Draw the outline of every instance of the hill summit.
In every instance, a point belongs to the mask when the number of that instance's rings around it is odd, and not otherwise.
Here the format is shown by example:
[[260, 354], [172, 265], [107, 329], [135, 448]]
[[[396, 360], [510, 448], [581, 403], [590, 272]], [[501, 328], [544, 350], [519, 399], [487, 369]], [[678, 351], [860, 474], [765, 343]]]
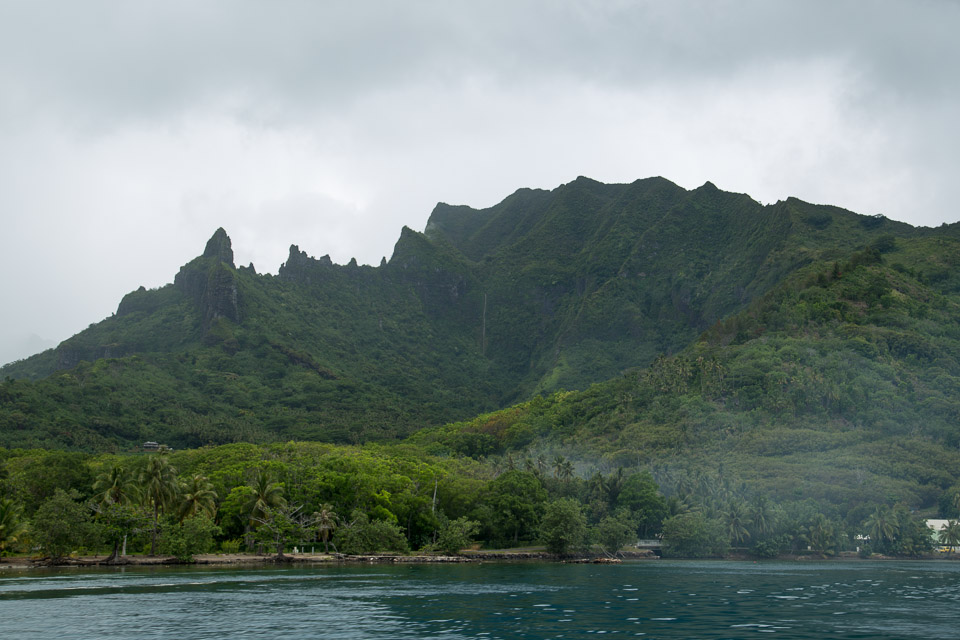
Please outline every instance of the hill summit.
[[182, 267], [171, 284], [153, 290], [139, 289], [123, 297], [115, 314], [44, 353], [1, 369], [8, 381], [0, 385], [0, 445], [109, 449], [155, 439], [179, 447], [247, 440], [304, 439], [349, 442], [394, 438], [562, 389], [581, 389], [688, 348], [703, 332], [740, 313], [810, 265], [839, 260], [865, 247], [935, 237], [953, 241], [954, 227], [931, 230], [792, 199], [764, 207], [746, 195], [721, 191], [709, 182], [690, 192], [660, 177], [609, 186], [583, 177], [550, 191], [521, 189], [487, 210], [438, 203], [422, 234], [404, 227], [389, 260], [376, 267], [334, 264], [328, 257], [312, 258], [294, 245], [276, 277], [236, 265], [227, 231], [218, 228], [199, 256]]

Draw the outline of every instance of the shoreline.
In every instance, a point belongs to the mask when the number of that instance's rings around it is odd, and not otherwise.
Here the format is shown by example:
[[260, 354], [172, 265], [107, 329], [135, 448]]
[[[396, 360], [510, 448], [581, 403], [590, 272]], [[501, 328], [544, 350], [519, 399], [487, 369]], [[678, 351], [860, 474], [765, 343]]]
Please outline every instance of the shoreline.
[[[608, 564], [621, 562], [621, 558], [589, 555], [568, 555], [560, 556], [544, 552], [522, 552], [472, 551], [457, 555], [406, 554], [373, 554], [351, 555], [331, 553], [269, 555], [239, 554], [196, 554], [192, 561], [184, 562], [173, 556], [128, 556], [108, 562], [108, 556], [86, 556], [66, 558], [54, 564], [46, 558], [12, 557], [0, 558], [0, 571], [14, 569], [74, 567], [78, 568], [91, 567], [190, 566], [290, 565], [375, 564], [437, 564], [540, 561], [539, 562]], [[655, 554], [628, 552], [622, 555], [626, 560], [655, 559]]]
[[[95, 567], [99, 568], [120, 567], [177, 566], [247, 566], [363, 564], [439, 564], [535, 562], [547, 562], [563, 564], [619, 564], [624, 561], [660, 560], [660, 557], [648, 551], [635, 551], [623, 552], [616, 558], [591, 554], [557, 555], [539, 551], [470, 551], [457, 555], [412, 554], [408, 555], [388, 554], [351, 555], [328, 553], [270, 555], [238, 554], [198, 554], [189, 562], [180, 561], [173, 556], [127, 556], [107, 563], [108, 556], [85, 556], [65, 559], [53, 564], [47, 558], [12, 557], [0, 558], [0, 571], [12, 570], [72, 567], [76, 568]], [[854, 555], [827, 557], [812, 555], [787, 555], [762, 559], [738, 555], [719, 558], [673, 558], [669, 560], [690, 561], [746, 562], [851, 562], [874, 561], [917, 561], [960, 560], [960, 555], [953, 554], [946, 556], [928, 556], [912, 558], [900, 558], [880, 555], [864, 558]]]

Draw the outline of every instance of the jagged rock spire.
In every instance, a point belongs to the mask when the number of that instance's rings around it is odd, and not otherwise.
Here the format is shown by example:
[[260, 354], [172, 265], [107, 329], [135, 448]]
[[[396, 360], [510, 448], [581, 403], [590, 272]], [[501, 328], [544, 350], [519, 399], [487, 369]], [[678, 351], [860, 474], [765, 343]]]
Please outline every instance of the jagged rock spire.
[[203, 257], [215, 257], [221, 262], [225, 263], [234, 268], [233, 260], [234, 258], [231, 241], [223, 227], [217, 229], [206, 245], [203, 255]]

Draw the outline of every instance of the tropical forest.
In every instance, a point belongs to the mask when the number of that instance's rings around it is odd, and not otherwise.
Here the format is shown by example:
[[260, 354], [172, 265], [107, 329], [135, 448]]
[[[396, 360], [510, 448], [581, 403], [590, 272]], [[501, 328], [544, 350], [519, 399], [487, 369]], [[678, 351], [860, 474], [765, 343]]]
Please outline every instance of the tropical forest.
[[[282, 557], [296, 548], [335, 554], [456, 554], [530, 548], [560, 556], [590, 554], [614, 558], [643, 541], [672, 557], [885, 556], [924, 557], [953, 550], [960, 538], [960, 223], [930, 229], [791, 198], [769, 205], [710, 184], [688, 191], [660, 177], [607, 185], [582, 177], [552, 190], [521, 189], [487, 210], [438, 203], [422, 233], [404, 227], [391, 256], [374, 267], [309, 256], [294, 245], [275, 275], [235, 263], [229, 232], [220, 228], [165, 287], [132, 291], [120, 300], [115, 313], [49, 350], [0, 368], [0, 553], [58, 561], [76, 555], [161, 555], [184, 561], [212, 551]], [[925, 522], [930, 518], [947, 522], [935, 539]]]

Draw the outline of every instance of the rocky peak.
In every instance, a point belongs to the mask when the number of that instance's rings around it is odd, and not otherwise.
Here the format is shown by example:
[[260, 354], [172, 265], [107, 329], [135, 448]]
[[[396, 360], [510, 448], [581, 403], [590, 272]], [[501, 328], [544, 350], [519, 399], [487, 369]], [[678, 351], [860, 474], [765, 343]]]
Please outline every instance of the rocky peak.
[[332, 267], [333, 263], [329, 255], [325, 255], [318, 259], [312, 258], [302, 251], [295, 244], [290, 246], [289, 255], [286, 261], [279, 269], [279, 276], [283, 279], [307, 284], [320, 281], [323, 276], [320, 268]]
[[203, 255], [206, 258], [216, 258], [221, 262], [226, 264], [233, 268], [234, 267], [233, 260], [234, 258], [231, 241], [225, 230], [222, 227], [217, 229], [206, 245]]

